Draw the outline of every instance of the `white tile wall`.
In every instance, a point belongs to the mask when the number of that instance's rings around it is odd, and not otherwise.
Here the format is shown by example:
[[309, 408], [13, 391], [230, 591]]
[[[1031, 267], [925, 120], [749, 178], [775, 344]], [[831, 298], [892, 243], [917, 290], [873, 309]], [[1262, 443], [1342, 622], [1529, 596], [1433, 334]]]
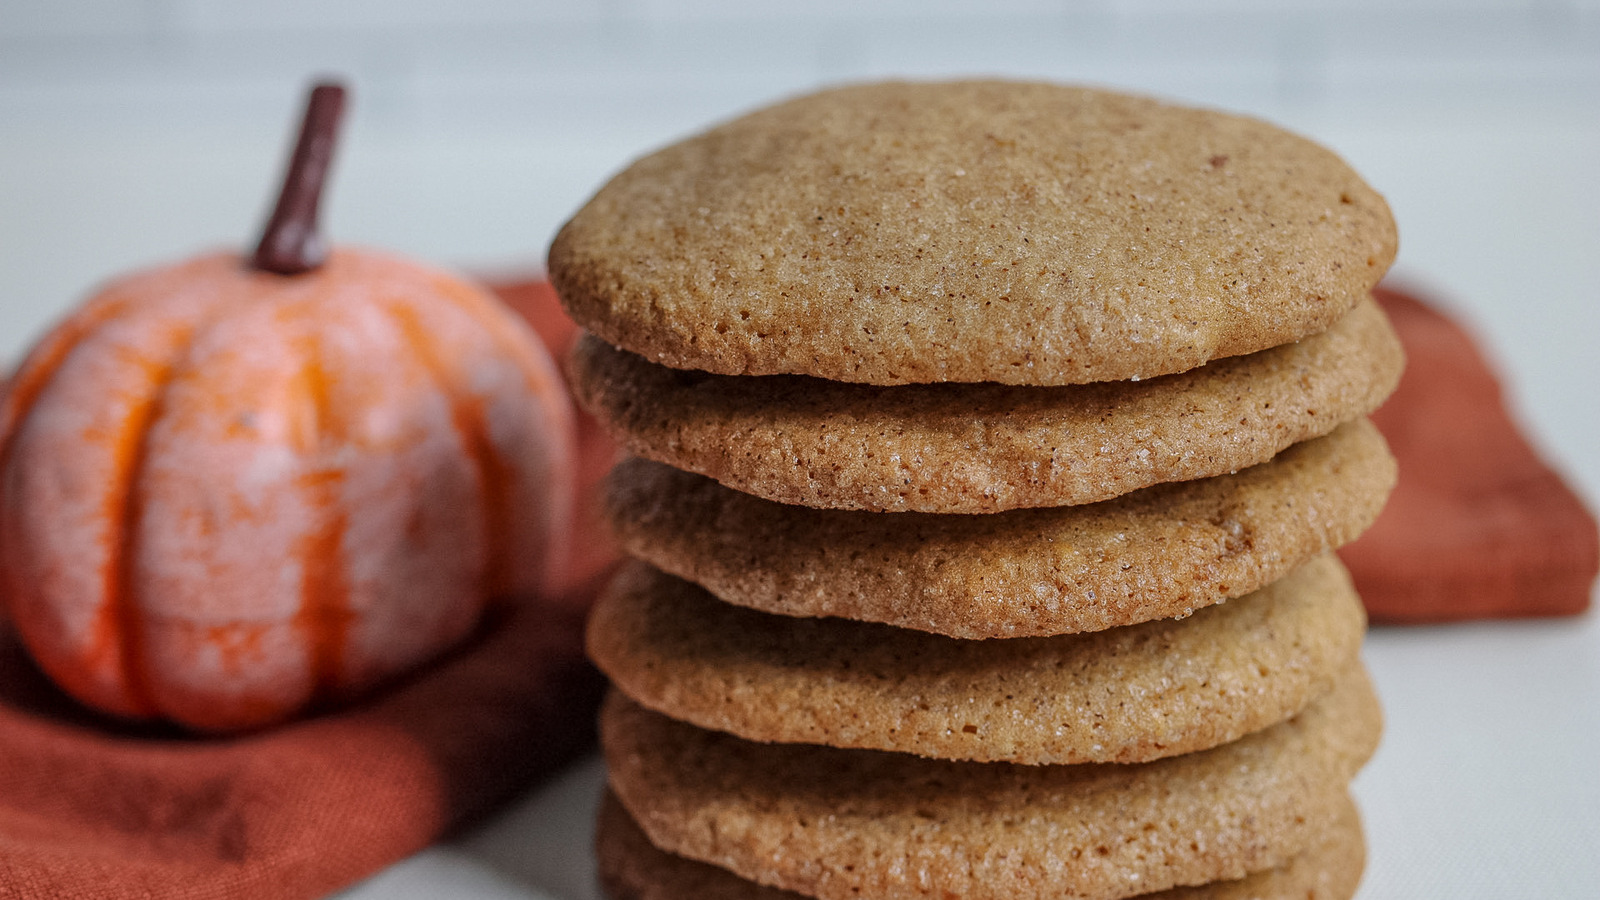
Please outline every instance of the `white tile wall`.
[[[1404, 236], [1401, 268], [1443, 285], [1517, 340], [1547, 318], [1525, 316], [1517, 285], [1536, 285], [1540, 303], [1558, 311], [1587, 308], [1600, 290], [1597, 167], [1582, 160], [1600, 158], [1600, 0], [1088, 0], [740, 2], [736, 0], [292, 0], [252, 4], [211, 0], [0, 0], [0, 358], [10, 358], [92, 285], [114, 272], [220, 243], [247, 243], [269, 199], [303, 84], [316, 73], [341, 73], [354, 84], [355, 104], [326, 213], [334, 236], [483, 270], [537, 266], [553, 229], [608, 173], [651, 146], [775, 96], [842, 79], [987, 73], [1113, 84], [1260, 114], [1314, 135], [1343, 151], [1394, 199]], [[1522, 255], [1507, 261], [1493, 251], [1509, 243]]]
[[141, 34], [153, 27], [151, 3], [146, 2], [130, 2], [122, 0], [8, 0], [0, 6], [0, 39], [78, 38], [88, 36]]

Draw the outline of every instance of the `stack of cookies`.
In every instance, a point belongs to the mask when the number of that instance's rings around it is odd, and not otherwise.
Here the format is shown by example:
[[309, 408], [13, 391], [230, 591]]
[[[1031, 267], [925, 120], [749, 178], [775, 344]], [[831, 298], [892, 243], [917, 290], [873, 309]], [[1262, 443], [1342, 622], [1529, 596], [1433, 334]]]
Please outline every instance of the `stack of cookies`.
[[557, 236], [549, 271], [569, 311], [587, 331], [571, 363], [579, 398], [634, 456], [611, 472], [607, 512], [631, 562], [590, 619], [589, 653], [616, 685], [601, 717], [610, 784], [598, 836], [602, 880], [612, 897], [1020, 898], [1025, 897], [1349, 897], [1365, 854], [1347, 784], [1376, 746], [1381, 717], [1358, 657], [1365, 615], [1332, 550], [1372, 522], [1396, 478], [1384, 441], [1364, 418], [1395, 386], [1403, 360], [1394, 334], [1367, 294], [1394, 257], [1396, 231], [1384, 201], [1330, 151], [1256, 120], [1097, 90], [1003, 82], [861, 85], [803, 97], [746, 116], [638, 161], [603, 188]]

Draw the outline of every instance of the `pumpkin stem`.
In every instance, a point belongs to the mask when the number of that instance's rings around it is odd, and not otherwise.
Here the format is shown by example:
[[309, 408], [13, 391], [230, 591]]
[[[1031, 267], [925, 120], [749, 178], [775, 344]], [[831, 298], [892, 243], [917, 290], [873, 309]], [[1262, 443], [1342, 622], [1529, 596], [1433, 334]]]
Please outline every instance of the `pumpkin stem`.
[[318, 267], [326, 260], [328, 247], [317, 229], [318, 206], [335, 145], [345, 103], [346, 89], [338, 83], [318, 83], [310, 92], [303, 121], [276, 206], [265, 228], [253, 258], [253, 265], [261, 270], [288, 275], [300, 274]]

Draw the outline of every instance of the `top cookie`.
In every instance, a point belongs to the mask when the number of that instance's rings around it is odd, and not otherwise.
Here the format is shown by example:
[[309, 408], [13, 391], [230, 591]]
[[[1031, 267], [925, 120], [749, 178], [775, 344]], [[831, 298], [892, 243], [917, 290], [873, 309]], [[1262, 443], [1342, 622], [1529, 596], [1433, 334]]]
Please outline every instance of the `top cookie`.
[[1333, 153], [1309, 141], [1253, 119], [1105, 91], [1042, 83], [983, 82], [867, 84], [826, 91], [755, 112], [638, 161], [607, 184], [558, 234], [548, 257], [551, 277], [574, 319], [604, 339], [662, 364], [726, 374], [800, 374], [871, 384], [984, 381], [1048, 385], [1151, 377], [1288, 342], [1325, 329], [1364, 296], [1394, 258], [1396, 230], [1385, 202]]

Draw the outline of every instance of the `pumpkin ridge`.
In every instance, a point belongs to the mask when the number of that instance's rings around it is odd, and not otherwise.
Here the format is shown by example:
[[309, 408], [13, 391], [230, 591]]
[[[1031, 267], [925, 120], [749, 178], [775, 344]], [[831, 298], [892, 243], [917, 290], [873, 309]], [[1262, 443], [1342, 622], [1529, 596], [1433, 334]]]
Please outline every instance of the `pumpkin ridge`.
[[402, 303], [388, 303], [383, 307], [396, 324], [398, 332], [448, 400], [451, 424], [477, 475], [482, 499], [485, 533], [485, 556], [481, 575], [483, 599], [486, 604], [501, 598], [509, 589], [511, 578], [505, 542], [510, 523], [510, 512], [507, 502], [512, 480], [511, 468], [498, 454], [487, 434], [487, 425], [482, 399], [465, 395], [438, 355], [414, 308]]
[[295, 481], [318, 516], [317, 524], [295, 544], [301, 566], [301, 604], [293, 622], [305, 641], [311, 667], [314, 696], [325, 699], [335, 694], [341, 682], [344, 655], [351, 621], [350, 588], [342, 562], [348, 517], [341, 504], [340, 489], [346, 475], [343, 466], [326, 459], [331, 443], [341, 437], [336, 431], [337, 417], [331, 415], [327, 373], [323, 365], [321, 345], [312, 331], [300, 342], [303, 355], [297, 378], [304, 390], [303, 400], [311, 405], [312, 430], [307, 448], [312, 467]]
[[[118, 301], [87, 308], [69, 318], [28, 354], [11, 378], [0, 387], [0, 502], [8, 502], [9, 480], [4, 474], [11, 471], [11, 458], [16, 436], [27, 419], [39, 395], [55, 376], [68, 356], [100, 327], [117, 317], [129, 304], [125, 301]], [[10, 552], [4, 547], [7, 529], [0, 529], [0, 612], [14, 617], [17, 613], [11, 599], [19, 593], [12, 584], [13, 575], [9, 564]]]
[[13, 438], [45, 385], [51, 381], [66, 358], [99, 328], [122, 314], [130, 304], [125, 301], [116, 301], [85, 310], [66, 321], [24, 360], [13, 377], [4, 385], [4, 393], [0, 401], [0, 468], [6, 466]]
[[[439, 297], [483, 328], [486, 335], [503, 351], [525, 363], [519, 369], [533, 396], [543, 396], [544, 389], [553, 389], [558, 395], [566, 395], [565, 383], [557, 365], [550, 358], [528, 352], [525, 346], [504, 332], [508, 329], [525, 331], [533, 344], [543, 347], [545, 343], [533, 330], [493, 296], [465, 283], [453, 283], [437, 276], [432, 283]], [[570, 414], [557, 404], [547, 403], [548, 411], [564, 419], [570, 419]]]
[[[545, 347], [543, 340], [496, 298], [466, 282], [435, 276], [433, 282], [437, 295], [481, 326], [492, 341], [505, 353], [522, 362], [518, 370], [527, 383], [530, 395], [538, 400], [542, 411], [557, 432], [572, 434], [577, 428], [571, 406], [555, 402], [549, 398], [571, 396], [558, 364], [547, 355], [531, 353], [507, 331], [527, 331], [530, 344]], [[565, 505], [552, 502], [544, 518], [544, 530], [548, 547], [546, 563], [548, 571], [559, 572], [571, 550], [566, 525], [573, 511], [574, 498], [569, 497]], [[573, 480], [578, 467], [576, 444], [563, 442], [546, 448], [553, 452], [546, 462], [552, 478]]]
[[[135, 567], [138, 559], [138, 527], [143, 518], [143, 492], [140, 487], [148, 458], [151, 425], [160, 418], [177, 371], [175, 363], [145, 359], [144, 364], [151, 374], [152, 392], [126, 417], [115, 455], [119, 475], [106, 495], [106, 519], [119, 523], [113, 534], [118, 535], [109, 548], [105, 571], [104, 604], [97, 630], [98, 644], [116, 643], [125, 692], [131, 704], [146, 716], [154, 716], [160, 711], [148, 672], [143, 616], [136, 589]], [[180, 358], [192, 341], [196, 328], [180, 329], [176, 345]]]

